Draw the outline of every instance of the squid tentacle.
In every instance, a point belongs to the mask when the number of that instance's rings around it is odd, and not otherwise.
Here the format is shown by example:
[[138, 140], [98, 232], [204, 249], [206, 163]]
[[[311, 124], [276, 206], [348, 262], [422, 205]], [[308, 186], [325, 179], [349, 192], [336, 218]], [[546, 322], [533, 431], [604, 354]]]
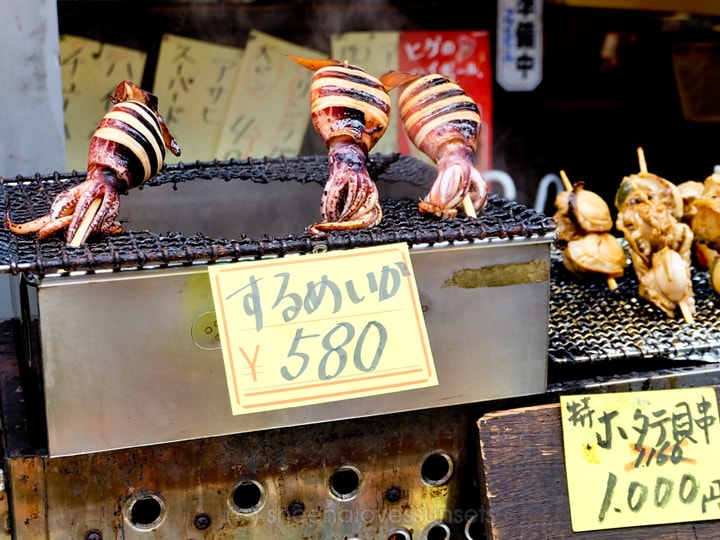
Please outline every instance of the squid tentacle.
[[157, 97], [138, 87], [130, 81], [122, 81], [110, 98], [112, 105], [108, 112], [101, 120], [91, 139], [88, 152], [88, 173], [84, 181], [60, 193], [53, 201], [48, 214], [24, 223], [13, 223], [7, 210], [5, 217], [5, 227], [17, 234], [28, 234], [37, 232], [39, 238], [45, 238], [66, 227], [66, 240], [72, 247], [84, 243], [90, 235], [99, 233], [114, 234], [121, 232], [122, 228], [120, 222], [116, 220], [120, 204], [119, 195], [131, 188], [140, 186], [159, 172], [164, 164], [165, 151], [167, 147], [175, 156], [180, 156], [180, 147], [172, 136], [157, 109]]

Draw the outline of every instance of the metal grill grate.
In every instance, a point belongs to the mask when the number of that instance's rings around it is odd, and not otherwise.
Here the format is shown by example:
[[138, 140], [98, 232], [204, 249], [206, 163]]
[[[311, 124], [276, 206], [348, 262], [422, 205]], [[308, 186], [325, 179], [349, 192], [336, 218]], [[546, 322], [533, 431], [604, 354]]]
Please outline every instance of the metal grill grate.
[[[156, 265], [207, 263], [216, 261], [311, 252], [320, 245], [336, 249], [406, 242], [410, 245], [546, 236], [556, 229], [552, 219], [523, 205], [493, 195], [477, 220], [460, 215], [454, 220], [441, 220], [419, 214], [416, 200], [382, 200], [384, 215], [382, 224], [370, 230], [335, 232], [324, 239], [311, 237], [304, 231], [282, 237], [246, 238], [211, 238], [199, 232], [191, 236], [170, 232], [128, 230], [118, 235], [95, 238], [78, 248], [66, 246], [61, 235], [39, 242], [35, 235], [17, 236], [4, 229], [0, 230], [0, 271], [13, 273], [24, 272], [42, 275], [59, 271], [91, 272], [100, 269], [126, 270]], [[152, 189], [156, 185], [203, 179], [263, 183], [288, 181], [324, 183], [328, 173], [326, 156], [306, 157], [199, 163], [167, 166], [164, 171], [141, 189]], [[19, 177], [2, 185], [2, 198], [8, 206], [13, 220], [23, 222], [47, 213], [53, 198], [69, 186], [84, 180], [84, 175], [75, 173], [63, 175], [57, 173], [51, 176]], [[368, 168], [372, 178], [389, 182], [404, 182], [429, 187], [436, 170], [412, 157], [393, 154], [370, 157]]]
[[631, 266], [626, 271], [625, 276], [617, 280], [618, 288], [612, 292], [604, 281], [580, 281], [564, 269], [560, 252], [553, 250], [551, 273], [549, 324], [549, 361], [556, 364], [585, 364], [619, 360], [653, 360], [645, 363], [648, 369], [657, 369], [659, 360], [717, 361], [720, 347], [720, 296], [711, 288], [706, 271], [692, 268], [692, 279], [697, 311], [694, 324], [687, 324], [678, 312], [677, 318], [671, 318], [638, 296], [638, 283]]

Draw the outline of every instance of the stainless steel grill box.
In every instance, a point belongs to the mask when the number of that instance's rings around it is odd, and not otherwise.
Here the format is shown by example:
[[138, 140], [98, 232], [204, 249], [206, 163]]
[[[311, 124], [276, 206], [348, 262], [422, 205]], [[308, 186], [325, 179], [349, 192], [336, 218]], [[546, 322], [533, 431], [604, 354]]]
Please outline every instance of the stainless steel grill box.
[[[371, 157], [368, 169], [380, 188], [384, 212], [383, 223], [369, 231], [336, 232], [323, 239], [307, 236], [305, 227], [319, 218], [320, 193], [328, 172], [325, 156], [170, 165], [150, 183], [123, 196], [120, 211], [125, 233], [93, 239], [79, 248], [67, 247], [61, 235], [39, 242], [35, 235], [17, 236], [4, 229], [0, 233], [3, 268], [18, 280], [19, 315], [27, 329], [39, 325], [40, 351], [27, 349], [28, 371], [35, 373], [46, 408], [49, 455], [57, 456], [139, 446], [271, 428], [412, 410], [545, 392], [547, 371], [550, 256], [555, 226], [553, 220], [524, 206], [492, 195], [479, 219], [440, 220], [419, 215], [416, 202], [434, 179], [435, 169], [410, 156], [380, 155]], [[208, 265], [313, 252], [318, 249], [339, 250], [398, 242], [408, 242], [440, 385], [434, 387], [324, 404], [237, 416], [231, 415], [221, 350], [200, 332], [214, 310], [207, 271]], [[81, 173], [4, 180], [1, 194], [13, 220], [19, 223], [46, 213], [56, 193], [85, 178]], [[463, 281], [457, 277], [463, 272], [486, 277]]]

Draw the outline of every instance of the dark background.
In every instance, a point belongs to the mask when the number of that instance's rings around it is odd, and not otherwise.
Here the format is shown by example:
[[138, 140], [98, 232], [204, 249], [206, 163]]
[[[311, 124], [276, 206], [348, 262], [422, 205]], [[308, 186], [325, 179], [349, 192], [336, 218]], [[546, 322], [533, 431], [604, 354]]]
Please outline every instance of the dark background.
[[[687, 180], [703, 180], [720, 161], [720, 122], [687, 120], [684, 116], [673, 67], [673, 46], [697, 43], [718, 43], [720, 39], [712, 27], [719, 21], [701, 16], [678, 17], [662, 12], [569, 7], [545, 1], [544, 9], [544, 81], [532, 92], [511, 94], [494, 85], [494, 130], [493, 167], [509, 172], [518, 187], [517, 201], [532, 205], [541, 176], [564, 169], [572, 181], [582, 180], [611, 203], [622, 176], [639, 171], [637, 148], [643, 147], [649, 170], [677, 183]], [[471, 3], [454, 0], [423, 2], [404, 0], [323, 1], [153, 0], [58, 0], [59, 32], [144, 50], [148, 55], [142, 86], [151, 88], [161, 37], [165, 32], [242, 48], [252, 28], [307, 46], [328, 52], [330, 34], [356, 30], [489, 30], [495, 40], [496, 0], [483, 0]], [[711, 109], [720, 96], [720, 52], [699, 67], [697, 87], [704, 90], [699, 96]], [[620, 35], [617, 66], [605, 65], [600, 53], [608, 31]], [[310, 136], [303, 153], [325, 152]]]

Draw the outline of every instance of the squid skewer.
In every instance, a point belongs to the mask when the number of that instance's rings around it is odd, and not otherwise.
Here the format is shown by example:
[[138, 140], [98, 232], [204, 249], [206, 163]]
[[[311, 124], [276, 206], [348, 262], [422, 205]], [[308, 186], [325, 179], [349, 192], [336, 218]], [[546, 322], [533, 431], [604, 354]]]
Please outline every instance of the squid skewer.
[[130, 81], [122, 81], [110, 98], [113, 105], [100, 122], [90, 141], [88, 156], [88, 169], [85, 181], [61, 193], [53, 200], [49, 213], [29, 222], [15, 223], [10, 219], [9, 208], [5, 216], [5, 227], [19, 235], [38, 233], [38, 238], [46, 238], [67, 226], [66, 241], [68, 245], [76, 247], [84, 243], [92, 233], [118, 234], [123, 230], [117, 218], [120, 202], [119, 195], [126, 193], [128, 189], [140, 186], [159, 172], [164, 164], [165, 151], [166, 147], [176, 156], [180, 156], [180, 147], [172, 136], [157, 109], [157, 97], [142, 89]]
[[454, 80], [439, 74], [423, 74], [400, 72], [389, 72], [379, 79], [389, 87], [403, 86], [399, 97], [400, 113], [404, 127], [412, 143], [437, 165], [438, 175], [426, 197], [419, 204], [419, 212], [432, 214], [441, 217], [455, 217], [460, 206], [469, 217], [474, 218], [487, 202], [487, 186], [480, 172], [475, 165], [476, 152], [480, 140], [481, 118], [478, 106]]
[[312, 59], [288, 56], [303, 67], [314, 71], [310, 91], [311, 115], [313, 126], [328, 148], [329, 175], [322, 194], [320, 210], [323, 221], [309, 225], [308, 232], [312, 235], [325, 235], [334, 230], [348, 230], [374, 227], [382, 220], [382, 212], [377, 187], [367, 171], [367, 155], [387, 130], [390, 112], [390, 100], [387, 86], [357, 66], [331, 59]]

